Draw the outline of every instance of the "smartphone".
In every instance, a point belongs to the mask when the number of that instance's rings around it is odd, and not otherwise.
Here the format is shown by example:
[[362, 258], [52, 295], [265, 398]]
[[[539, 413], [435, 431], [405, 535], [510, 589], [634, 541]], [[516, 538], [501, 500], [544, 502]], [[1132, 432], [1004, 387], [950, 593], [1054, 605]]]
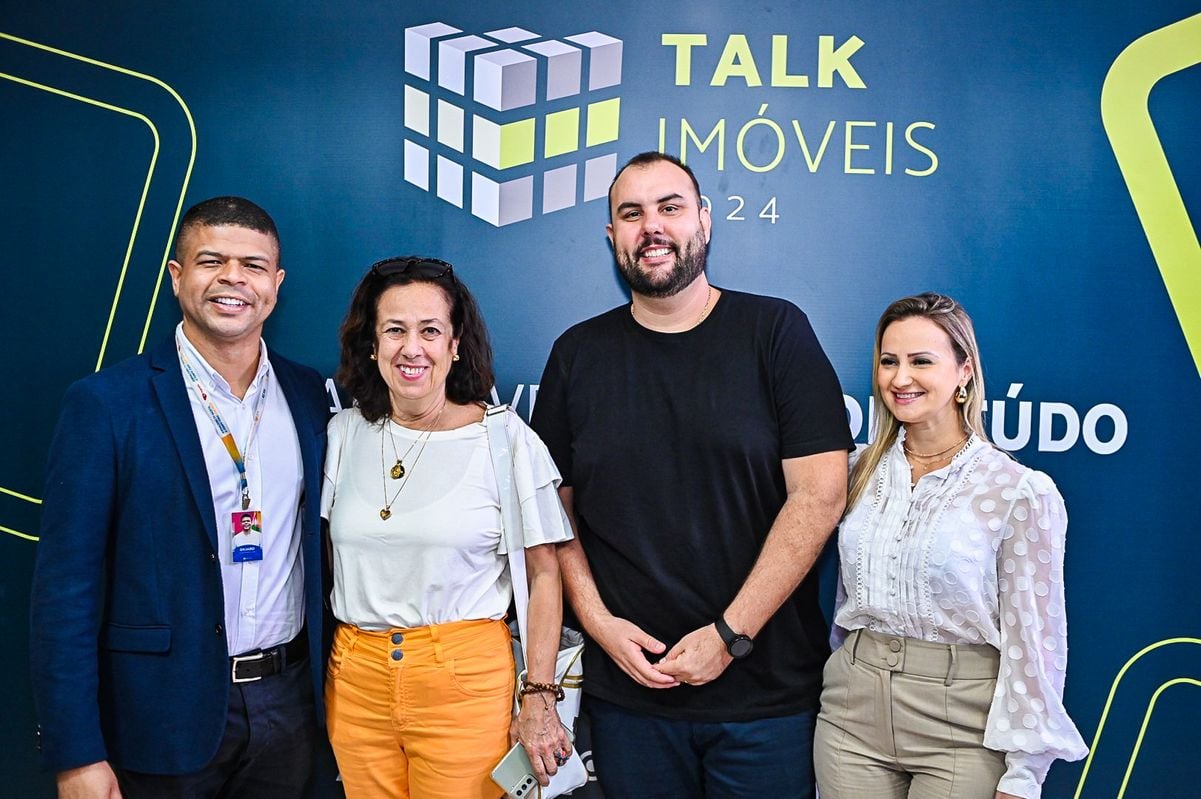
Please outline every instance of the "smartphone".
[[513, 799], [526, 799], [537, 794], [538, 783], [528, 756], [523, 746], [517, 742], [491, 773], [492, 780], [502, 788]]

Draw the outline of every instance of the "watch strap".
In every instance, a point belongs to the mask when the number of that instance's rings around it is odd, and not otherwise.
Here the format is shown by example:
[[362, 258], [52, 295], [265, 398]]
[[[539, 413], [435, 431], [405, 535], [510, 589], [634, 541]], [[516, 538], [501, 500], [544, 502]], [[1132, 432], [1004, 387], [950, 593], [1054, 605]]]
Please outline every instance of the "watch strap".
[[720, 615], [714, 622], [715, 627], [727, 650], [728, 654], [735, 658], [745, 657], [753, 648], [753, 640], [748, 636], [735, 632]]

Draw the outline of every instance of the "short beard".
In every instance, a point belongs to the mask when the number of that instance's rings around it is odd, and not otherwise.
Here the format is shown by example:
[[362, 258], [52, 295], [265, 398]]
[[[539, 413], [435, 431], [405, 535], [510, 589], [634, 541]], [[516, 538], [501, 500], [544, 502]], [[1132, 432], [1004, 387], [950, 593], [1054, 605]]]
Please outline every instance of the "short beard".
[[704, 231], [699, 229], [695, 235], [686, 242], [682, 251], [676, 245], [670, 245], [676, 254], [676, 263], [670, 272], [663, 276], [656, 277], [640, 268], [637, 262], [636, 252], [620, 251], [616, 257], [618, 267], [625, 281], [633, 293], [654, 298], [667, 298], [680, 293], [705, 271], [707, 258], [707, 243], [704, 238]]

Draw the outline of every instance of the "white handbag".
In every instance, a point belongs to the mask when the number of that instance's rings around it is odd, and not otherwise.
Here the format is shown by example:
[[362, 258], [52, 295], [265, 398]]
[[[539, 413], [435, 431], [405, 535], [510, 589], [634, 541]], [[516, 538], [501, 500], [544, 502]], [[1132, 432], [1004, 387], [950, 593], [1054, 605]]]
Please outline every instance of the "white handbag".
[[[505, 404], [487, 409], [485, 416], [490, 451], [499, 490], [503, 535], [506, 546], [516, 609], [516, 634], [514, 638], [514, 654], [517, 665], [516, 691], [525, 675], [528, 606], [529, 598], [525, 562], [520, 502], [513, 476], [512, 454], [505, 418], [510, 411]], [[564, 698], [558, 705], [559, 716], [573, 739], [575, 722], [580, 708], [580, 690], [583, 679], [583, 637], [579, 631], [563, 626], [556, 661], [555, 680], [563, 688]], [[538, 796], [549, 799], [571, 792], [587, 783], [588, 771], [574, 746], [567, 761], [551, 778], [549, 786], [539, 790]]]

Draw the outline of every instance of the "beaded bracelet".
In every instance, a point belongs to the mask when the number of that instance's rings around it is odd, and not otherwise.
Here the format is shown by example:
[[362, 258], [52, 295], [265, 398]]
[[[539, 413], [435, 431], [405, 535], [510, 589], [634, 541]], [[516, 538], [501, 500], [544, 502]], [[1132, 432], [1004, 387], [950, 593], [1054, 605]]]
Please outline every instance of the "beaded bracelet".
[[553, 694], [557, 702], [563, 701], [565, 697], [564, 691], [561, 685], [554, 683], [542, 683], [523, 680], [519, 692], [519, 696], [523, 697], [531, 694], [542, 693], [546, 693]]

